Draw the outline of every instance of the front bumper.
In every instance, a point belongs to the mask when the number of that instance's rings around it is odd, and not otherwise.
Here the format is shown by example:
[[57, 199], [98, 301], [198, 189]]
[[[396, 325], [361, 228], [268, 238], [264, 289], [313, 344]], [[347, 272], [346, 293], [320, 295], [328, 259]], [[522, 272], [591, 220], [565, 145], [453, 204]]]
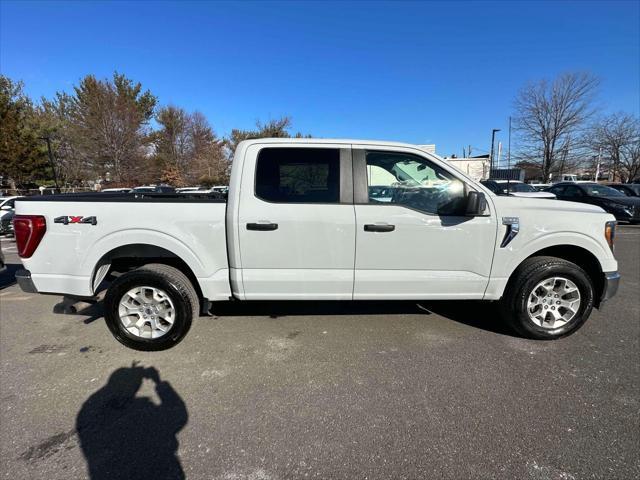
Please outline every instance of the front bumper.
[[15, 272], [15, 277], [17, 282], [20, 287], [24, 292], [29, 293], [38, 293], [38, 291], [34, 284], [32, 280], [30, 270], [21, 269]]
[[617, 271], [613, 272], [604, 272], [604, 282], [600, 303], [602, 303], [612, 298], [617, 293], [621, 276]]

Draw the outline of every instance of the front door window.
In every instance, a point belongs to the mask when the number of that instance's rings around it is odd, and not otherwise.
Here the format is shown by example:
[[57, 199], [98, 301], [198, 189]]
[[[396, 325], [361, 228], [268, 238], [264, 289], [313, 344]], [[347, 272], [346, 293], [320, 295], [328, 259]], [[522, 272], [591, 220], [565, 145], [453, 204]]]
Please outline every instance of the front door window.
[[392, 204], [400, 205], [417, 210], [427, 214], [444, 216], [451, 215], [463, 215], [465, 206], [465, 191], [463, 182], [428, 160], [409, 154], [390, 152], [366, 152], [366, 162], [369, 203]]

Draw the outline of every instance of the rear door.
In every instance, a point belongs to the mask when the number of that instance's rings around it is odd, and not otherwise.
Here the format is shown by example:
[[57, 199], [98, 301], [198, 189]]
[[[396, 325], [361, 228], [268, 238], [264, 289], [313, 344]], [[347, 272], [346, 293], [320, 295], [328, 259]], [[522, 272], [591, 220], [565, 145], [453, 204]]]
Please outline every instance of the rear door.
[[257, 162], [245, 161], [238, 215], [238, 233], [241, 262], [241, 273], [245, 299], [351, 299], [353, 291], [353, 274], [355, 254], [355, 219], [353, 197], [351, 150], [349, 145], [320, 144], [305, 146], [274, 144], [254, 144], [247, 149], [245, 159], [255, 158]]
[[354, 169], [354, 196], [356, 204], [356, 250], [354, 299], [411, 299], [482, 298], [488, 283], [496, 238], [496, 221], [494, 213], [479, 217], [465, 217], [464, 212], [466, 193], [470, 187], [451, 169], [446, 169], [416, 151], [398, 149], [361, 147], [354, 145], [353, 153]]

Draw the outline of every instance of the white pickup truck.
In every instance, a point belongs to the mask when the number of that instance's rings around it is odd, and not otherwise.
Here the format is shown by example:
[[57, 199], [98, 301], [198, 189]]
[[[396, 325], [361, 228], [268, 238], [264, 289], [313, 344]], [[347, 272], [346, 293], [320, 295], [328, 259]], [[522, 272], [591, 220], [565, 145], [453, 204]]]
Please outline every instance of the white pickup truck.
[[92, 298], [103, 281], [110, 280], [104, 301], [106, 322], [114, 336], [125, 345], [146, 351], [170, 348], [184, 337], [195, 317], [215, 307], [215, 302], [234, 300], [437, 300], [466, 299], [499, 300], [505, 317], [523, 337], [552, 340], [576, 331], [596, 307], [616, 293], [619, 280], [613, 249], [616, 219], [596, 206], [570, 202], [498, 196], [431, 153], [409, 144], [369, 141], [303, 139], [262, 139], [241, 142], [234, 156], [228, 199], [175, 193], [70, 194], [19, 199], [14, 223], [18, 249], [25, 268], [17, 273], [18, 284], [26, 291]]

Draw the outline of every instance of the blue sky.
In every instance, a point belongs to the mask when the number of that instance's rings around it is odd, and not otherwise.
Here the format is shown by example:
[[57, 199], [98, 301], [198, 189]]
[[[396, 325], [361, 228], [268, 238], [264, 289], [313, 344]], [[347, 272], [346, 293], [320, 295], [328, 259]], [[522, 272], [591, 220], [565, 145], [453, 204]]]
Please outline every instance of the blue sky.
[[462, 146], [473, 145], [475, 154], [489, 150], [491, 128], [503, 128], [497, 137], [506, 144], [508, 119], [515, 93], [527, 81], [552, 77], [564, 71], [591, 71], [603, 80], [598, 101], [605, 111], [625, 111], [638, 114], [640, 107], [640, 2], [407, 2], [287, 2], [231, 3], [209, 2], [16, 2], [0, 1], [0, 69], [4, 75], [25, 81], [27, 92], [34, 97], [51, 96], [58, 90], [69, 90], [87, 73], [107, 78], [115, 69], [138, 81], [159, 97], [160, 104], [173, 104], [202, 111], [219, 134], [227, 134], [231, 128], [250, 128], [256, 120], [291, 115], [294, 129], [320, 137], [367, 138], [437, 144], [438, 154], [461, 154]]

